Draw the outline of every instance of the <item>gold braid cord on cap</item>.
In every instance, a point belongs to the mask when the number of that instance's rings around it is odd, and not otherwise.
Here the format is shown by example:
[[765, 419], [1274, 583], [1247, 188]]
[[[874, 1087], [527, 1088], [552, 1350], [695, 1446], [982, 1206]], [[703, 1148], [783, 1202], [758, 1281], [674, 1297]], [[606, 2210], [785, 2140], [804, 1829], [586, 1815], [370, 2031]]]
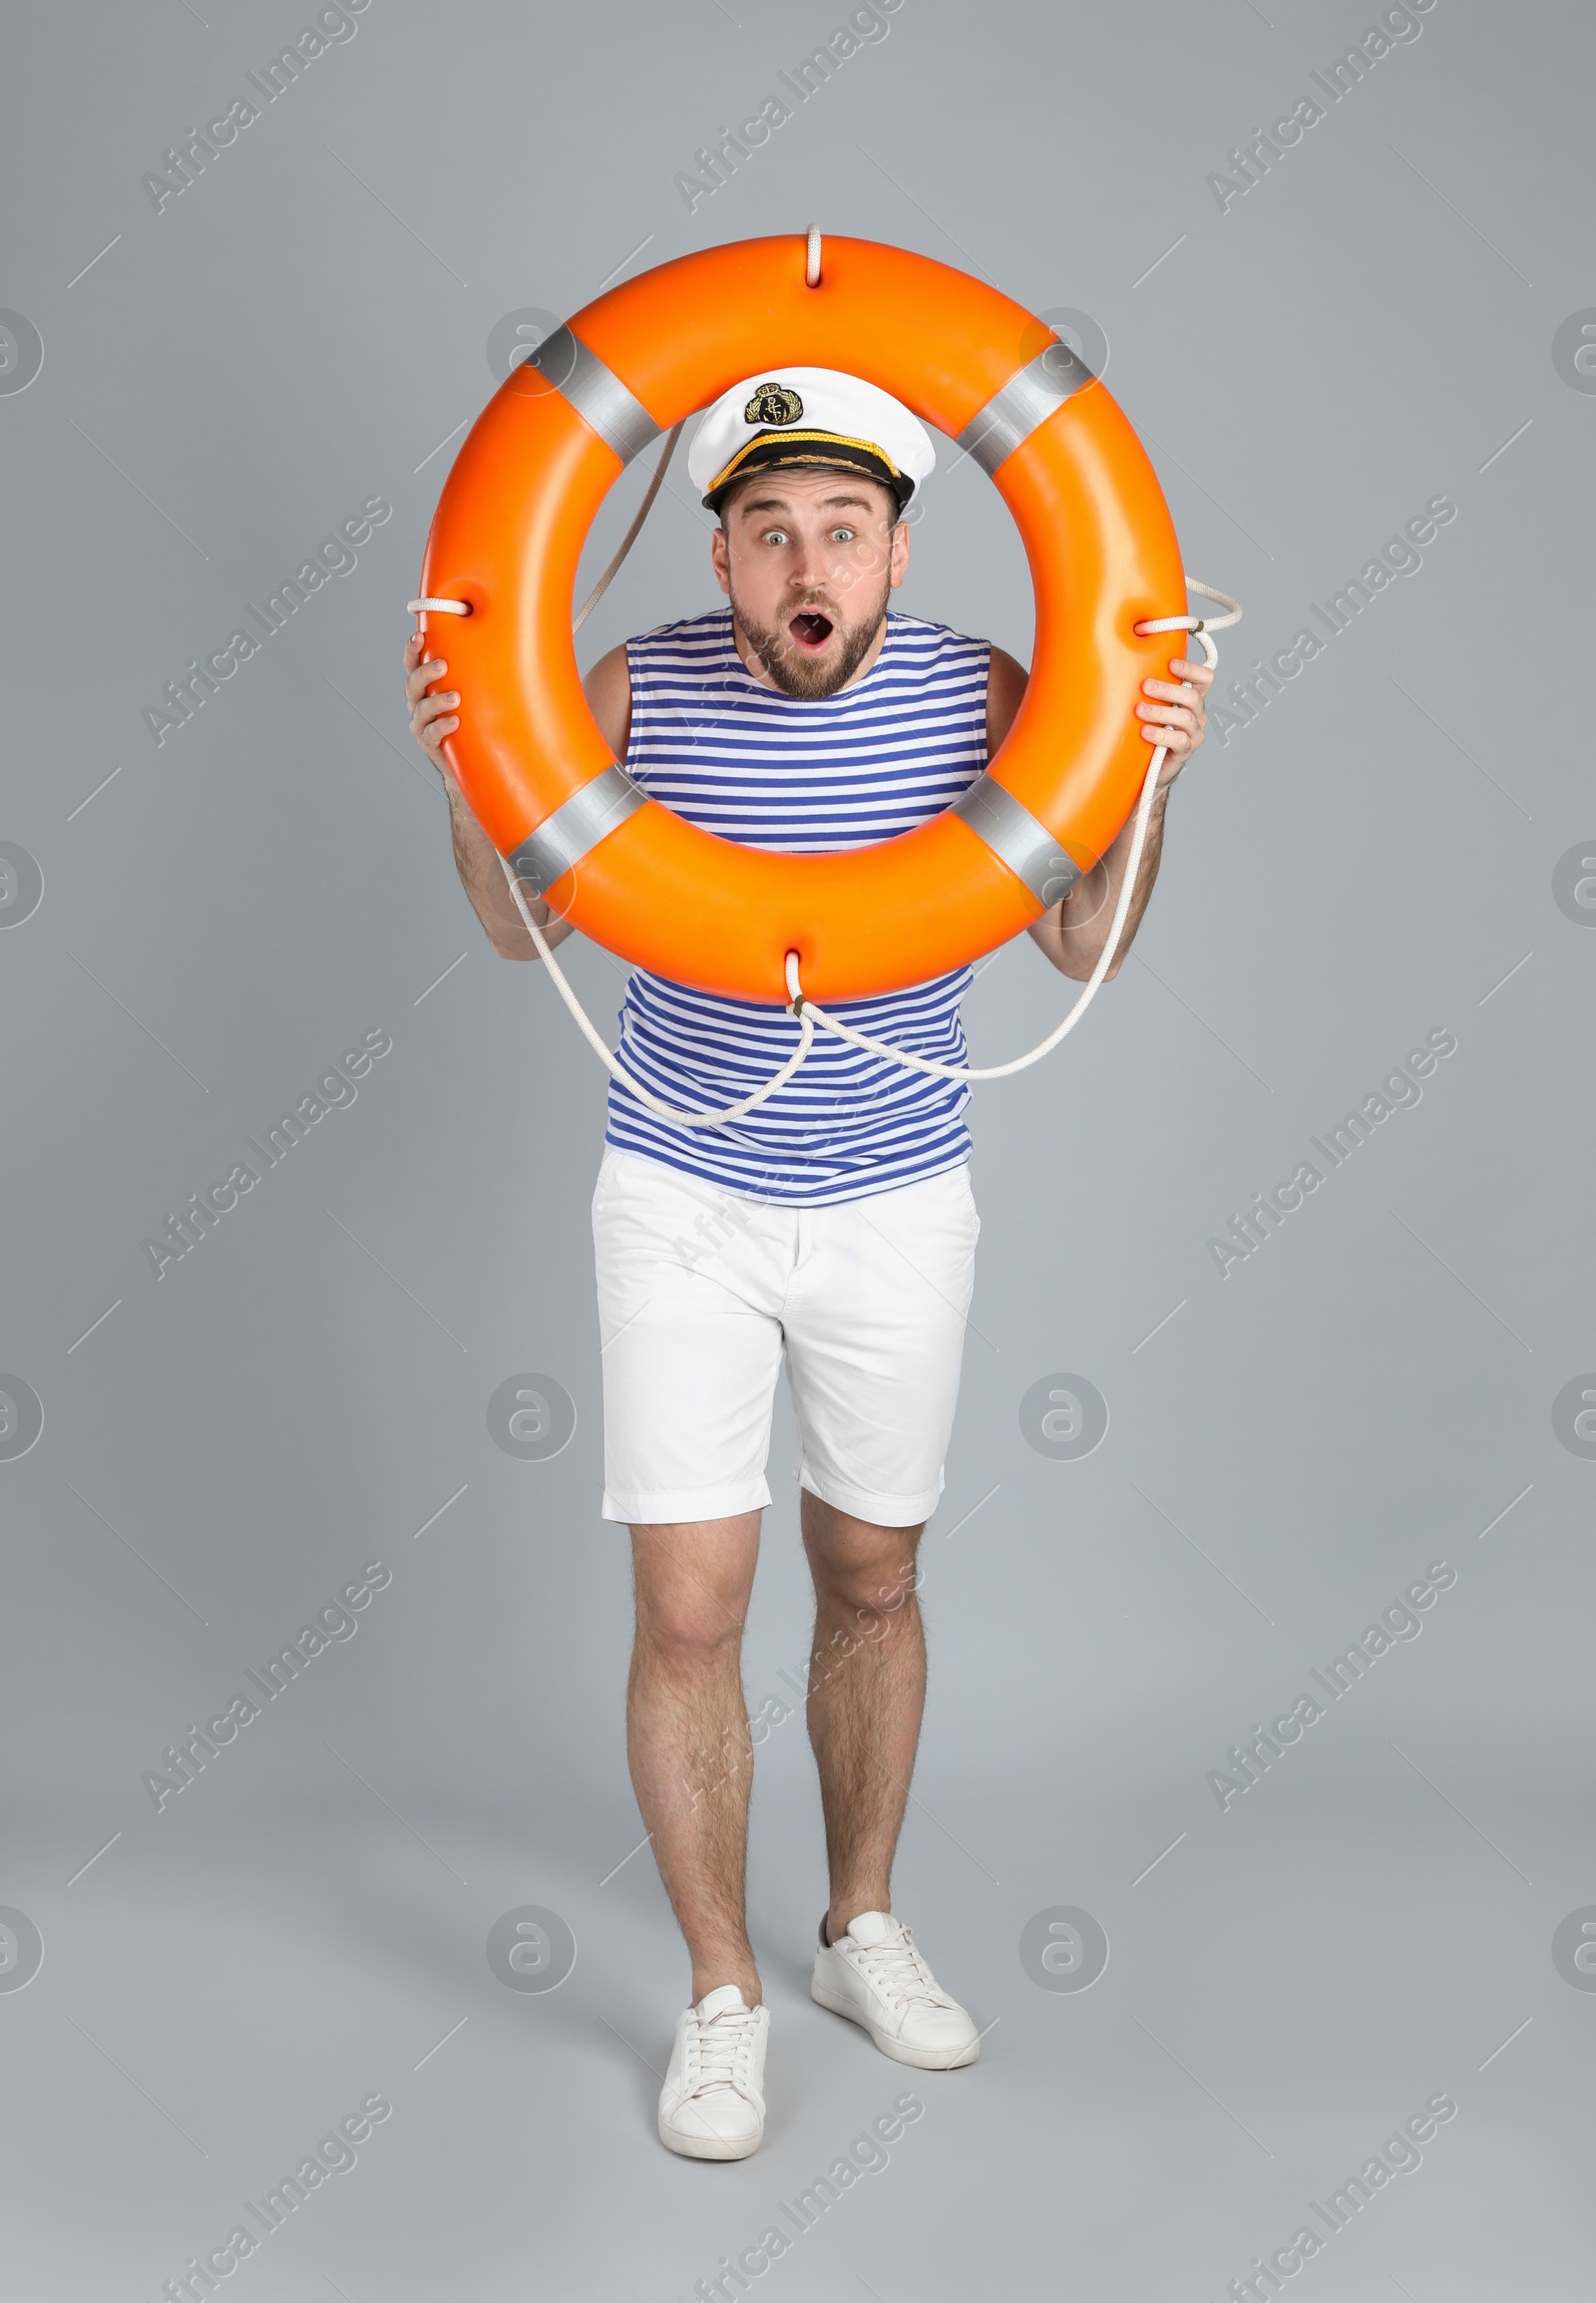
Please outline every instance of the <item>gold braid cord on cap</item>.
[[[763, 432], [744, 445], [712, 481], [703, 493], [712, 494], [726, 483], [742, 463], [755, 450], [775, 441], [785, 450], [801, 442], [847, 448], [867, 453], [876, 459], [895, 480], [904, 477], [899, 469], [877, 444], [868, 440], [821, 431]], [[797, 462], [813, 460], [796, 455], [784, 456], [779, 460]]]

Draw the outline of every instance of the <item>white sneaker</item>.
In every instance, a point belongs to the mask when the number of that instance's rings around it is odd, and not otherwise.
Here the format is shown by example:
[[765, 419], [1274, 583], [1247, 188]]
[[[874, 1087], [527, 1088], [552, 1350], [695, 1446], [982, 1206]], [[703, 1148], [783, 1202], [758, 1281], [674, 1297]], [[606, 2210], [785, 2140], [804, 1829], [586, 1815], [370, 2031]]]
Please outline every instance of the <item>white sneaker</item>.
[[714, 1988], [678, 2019], [672, 2055], [659, 2101], [658, 2129], [661, 2141], [678, 2153], [704, 2159], [737, 2159], [751, 2154], [762, 2140], [765, 2114], [763, 2080], [769, 2013], [764, 2004], [748, 2010], [738, 1985]]
[[979, 2058], [980, 2038], [970, 2014], [938, 1985], [908, 1928], [888, 1912], [859, 1913], [836, 1944], [826, 1945], [823, 1915], [811, 1989], [813, 2000], [865, 2028], [878, 2048], [894, 2060], [923, 2069], [951, 2069], [971, 2064]]

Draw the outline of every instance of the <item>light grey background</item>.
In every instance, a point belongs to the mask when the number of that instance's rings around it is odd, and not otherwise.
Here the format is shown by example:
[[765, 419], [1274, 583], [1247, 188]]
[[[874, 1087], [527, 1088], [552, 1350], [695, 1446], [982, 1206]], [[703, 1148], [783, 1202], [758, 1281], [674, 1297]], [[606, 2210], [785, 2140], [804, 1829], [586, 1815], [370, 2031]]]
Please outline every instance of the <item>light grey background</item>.
[[[10, 2105], [2, 2283], [24, 2303], [156, 2298], [373, 2091], [393, 2114], [216, 2292], [274, 2298], [686, 2299], [913, 2085], [926, 2112], [747, 2292], [796, 2298], [1220, 2298], [1436, 2092], [1458, 2111], [1299, 2276], [1320, 2300], [1588, 2295], [1591, 1997], [1553, 1964], [1553, 1931], [1596, 1898], [1590, 1827], [1590, 1512], [1596, 1469], [1553, 1432], [1553, 1399], [1595, 1363], [1588, 1209], [1591, 922], [1552, 874], [1596, 829], [1587, 771], [1591, 390], [1553, 336], [1596, 301], [1588, 220], [1591, 22], [1572, 4], [1433, 0], [1407, 38], [1226, 208], [1206, 181], [1382, 16], [1328, 0], [1082, 10], [916, 0], [691, 214], [672, 180], [843, 18], [754, 0], [576, 9], [380, 0], [160, 213], [140, 182], [312, 18], [262, 0], [153, 0], [13, 21], [3, 303], [39, 331], [43, 369], [1, 403], [8, 777], [0, 829], [43, 872], [43, 900], [0, 937], [7, 1214], [0, 1365], [43, 1401], [41, 1437], [0, 1471], [5, 1517], [7, 1818], [0, 1901], [41, 1931], [43, 1968], [0, 2001]], [[982, 1262], [946, 1498], [925, 1539], [932, 1695], [895, 1901], [988, 2034], [978, 2067], [916, 2080], [806, 1998], [824, 1866], [811, 1762], [796, 1718], [772, 1729], [757, 1762], [750, 1901], [773, 2017], [766, 2146], [732, 2169], [676, 2161], [653, 2138], [653, 2103], [687, 1969], [638, 1825], [621, 1744], [630, 1597], [624, 1531], [599, 1521], [600, 1407], [588, 1215], [605, 1080], [539, 971], [494, 960], [454, 879], [442, 794], [404, 729], [398, 664], [428, 521], [461, 431], [493, 390], [486, 340], [506, 313], [572, 311], [628, 269], [813, 219], [981, 271], [1033, 310], [1089, 312], [1168, 493], [1189, 571], [1245, 600], [1220, 683], [1277, 649], [1436, 494], [1457, 518], [1246, 730], [1209, 742], [1173, 798], [1162, 883], [1131, 961], [1063, 1051], [973, 1103]], [[970, 462], [930, 484], [903, 605], [1027, 652], [1029, 583], [1005, 513]], [[159, 1282], [140, 1245], [369, 1029], [393, 1047], [303, 1145]], [[159, 747], [143, 710], [370, 496], [394, 509], [341, 576]], [[1433, 1029], [1457, 1050], [1257, 1253], [1221, 1278], [1206, 1243]], [[158, 1813], [140, 1778], [372, 1561], [393, 1578], [337, 1643]], [[1438, 1560], [1456, 1580], [1396, 1649], [1223, 1811], [1208, 1773]], [[583, 662], [633, 629], [713, 602], [704, 520], [678, 477], [584, 639]], [[745, 1677], [752, 1710], [801, 1670], [808, 1630], [784, 1392]], [[977, 1061], [1001, 1060], [1044, 1034], [1071, 993], [1023, 938], [985, 966], [966, 1009]], [[555, 1459], [516, 1461], [488, 1435], [489, 1396], [528, 1370], [566, 1386], [578, 1423]], [[510, 1991], [487, 1964], [489, 1929], [522, 1905], [559, 1914], [578, 1960], [555, 1992]], [[1107, 1437], [1078, 1462], [1027, 1445], [1018, 1404], [1055, 1372], [1087, 1376], [1109, 1404]], [[1109, 1964], [1084, 1993], [1040, 1989], [1019, 1956], [1026, 1924], [1062, 1905], [1096, 1918]], [[562, 957], [607, 1028], [623, 970], [580, 939]], [[645, 455], [605, 506], [589, 558], [601, 566], [644, 483]]]

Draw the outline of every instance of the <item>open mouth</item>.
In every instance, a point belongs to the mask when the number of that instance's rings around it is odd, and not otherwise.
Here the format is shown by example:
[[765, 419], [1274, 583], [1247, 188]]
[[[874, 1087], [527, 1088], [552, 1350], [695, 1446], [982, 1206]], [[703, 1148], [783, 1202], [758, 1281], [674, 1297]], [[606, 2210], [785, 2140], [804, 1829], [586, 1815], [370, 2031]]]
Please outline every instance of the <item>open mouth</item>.
[[787, 628], [796, 645], [801, 653], [816, 654], [823, 651], [832, 636], [835, 627], [832, 619], [821, 611], [800, 611], [791, 618]]

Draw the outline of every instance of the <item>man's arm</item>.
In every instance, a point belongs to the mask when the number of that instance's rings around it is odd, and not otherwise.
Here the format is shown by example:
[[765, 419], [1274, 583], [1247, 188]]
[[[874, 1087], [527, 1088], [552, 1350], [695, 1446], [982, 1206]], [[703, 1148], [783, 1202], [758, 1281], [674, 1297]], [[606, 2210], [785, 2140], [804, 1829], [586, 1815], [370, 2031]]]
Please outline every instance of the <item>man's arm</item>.
[[[1106, 978], [1118, 973], [1146, 907], [1159, 869], [1169, 786], [1203, 739], [1205, 728], [1204, 697], [1215, 675], [1206, 665], [1179, 656], [1168, 667], [1180, 683], [1145, 679], [1142, 694], [1154, 700], [1136, 705], [1148, 746], [1169, 745], [1150, 812], [1145, 844], [1123, 934]], [[1056, 968], [1076, 980], [1088, 979], [1105, 946], [1129, 860], [1134, 824], [1129, 820], [1094, 869], [1077, 882], [1071, 892], [1030, 924], [1026, 931]], [[991, 759], [1007, 733], [1024, 694], [1029, 675], [1016, 660], [995, 645], [991, 653], [988, 694], [988, 746]]]
[[[443, 742], [459, 728], [460, 691], [425, 691], [447, 671], [446, 659], [423, 656], [423, 640], [412, 634], [405, 651], [406, 687], [412, 732], [440, 773], [450, 809], [453, 854], [460, 880], [497, 956], [507, 959], [536, 960], [540, 955], [516, 907], [496, 848], [477, 821], [443, 754]], [[625, 647], [619, 646], [597, 661], [584, 683], [585, 692], [601, 732], [617, 760], [624, 761], [629, 737], [630, 689]], [[528, 907], [552, 949], [575, 931], [571, 922], [553, 915], [546, 899], [525, 892]]]

